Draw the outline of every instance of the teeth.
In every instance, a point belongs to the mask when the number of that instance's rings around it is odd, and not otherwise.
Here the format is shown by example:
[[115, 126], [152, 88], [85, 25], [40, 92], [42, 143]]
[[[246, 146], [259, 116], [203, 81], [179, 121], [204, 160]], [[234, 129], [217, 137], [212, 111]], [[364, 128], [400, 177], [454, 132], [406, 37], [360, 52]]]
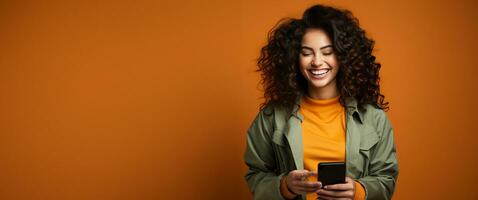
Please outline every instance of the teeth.
[[328, 72], [330, 70], [328, 69], [321, 69], [317, 70], [313, 69], [314, 70], [310, 70], [311, 73], [315, 75], [322, 75]]

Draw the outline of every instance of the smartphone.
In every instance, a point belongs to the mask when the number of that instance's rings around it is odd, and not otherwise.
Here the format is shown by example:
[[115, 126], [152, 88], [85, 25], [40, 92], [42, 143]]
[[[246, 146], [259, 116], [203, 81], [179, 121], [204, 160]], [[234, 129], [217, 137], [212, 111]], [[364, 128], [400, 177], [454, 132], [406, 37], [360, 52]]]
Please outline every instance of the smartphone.
[[329, 185], [337, 184], [341, 183], [345, 183], [346, 166], [344, 162], [322, 162], [318, 164], [318, 179], [322, 184], [322, 186]]

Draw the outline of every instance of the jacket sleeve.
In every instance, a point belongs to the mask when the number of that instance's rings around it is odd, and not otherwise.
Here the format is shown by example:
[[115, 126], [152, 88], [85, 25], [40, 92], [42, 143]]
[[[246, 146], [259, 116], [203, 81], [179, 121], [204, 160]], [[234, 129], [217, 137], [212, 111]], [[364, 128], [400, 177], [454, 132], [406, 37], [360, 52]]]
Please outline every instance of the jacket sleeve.
[[277, 174], [274, 149], [273, 151], [271, 138], [273, 131], [273, 116], [272, 111], [270, 115], [265, 112], [268, 108], [266, 107], [258, 113], [247, 132], [247, 143], [244, 158], [245, 162], [248, 167], [248, 170], [245, 176], [248, 186], [253, 195], [253, 199], [258, 200], [283, 200], [284, 198], [280, 192], [280, 180], [286, 173]]
[[358, 179], [365, 187], [367, 200], [371, 200], [380, 199], [387, 200], [391, 199], [395, 189], [396, 182], [398, 175], [398, 163], [396, 153], [396, 149], [394, 141], [394, 135], [392, 127], [384, 111], [381, 110], [375, 115], [374, 120], [376, 123], [376, 130], [379, 136], [379, 140], [372, 152], [370, 163], [368, 176]]

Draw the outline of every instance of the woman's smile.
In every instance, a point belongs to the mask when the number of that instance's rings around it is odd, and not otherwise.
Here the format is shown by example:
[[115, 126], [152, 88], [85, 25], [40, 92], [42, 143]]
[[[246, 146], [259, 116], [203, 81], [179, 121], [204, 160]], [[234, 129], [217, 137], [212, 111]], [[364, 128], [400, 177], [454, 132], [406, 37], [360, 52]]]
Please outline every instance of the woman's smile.
[[326, 77], [326, 76], [331, 70], [331, 68], [323, 68], [321, 69], [310, 69], [308, 70], [310, 75], [312, 76], [310, 77], [317, 79], [321, 79], [325, 77]]

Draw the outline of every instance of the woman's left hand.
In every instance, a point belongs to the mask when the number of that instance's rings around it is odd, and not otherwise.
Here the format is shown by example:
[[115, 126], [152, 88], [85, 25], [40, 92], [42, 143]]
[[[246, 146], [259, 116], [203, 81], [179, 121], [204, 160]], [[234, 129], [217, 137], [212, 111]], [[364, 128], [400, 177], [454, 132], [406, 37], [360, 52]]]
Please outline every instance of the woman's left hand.
[[355, 183], [353, 179], [349, 177], [346, 177], [346, 183], [342, 184], [340, 184], [328, 185], [318, 190], [317, 189], [318, 199], [330, 200], [334, 200], [338, 199], [343, 200], [350, 200], [354, 199], [355, 191]]

